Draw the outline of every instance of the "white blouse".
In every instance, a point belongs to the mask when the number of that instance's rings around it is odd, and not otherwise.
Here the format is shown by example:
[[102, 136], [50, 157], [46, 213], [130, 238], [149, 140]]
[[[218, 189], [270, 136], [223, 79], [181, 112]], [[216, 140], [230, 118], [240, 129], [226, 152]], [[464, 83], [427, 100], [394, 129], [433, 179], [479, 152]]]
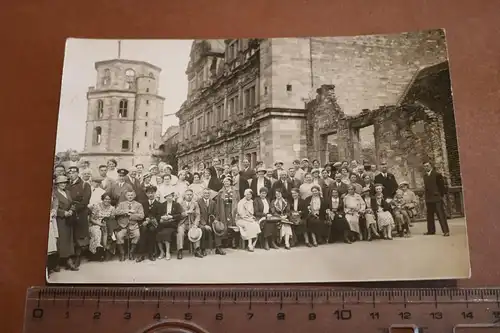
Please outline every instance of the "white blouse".
[[263, 199], [265, 200], [262, 200], [264, 208], [263, 211], [264, 214], [268, 214], [269, 212], [269, 208], [270, 210], [269, 204], [267, 200], [268, 199]]

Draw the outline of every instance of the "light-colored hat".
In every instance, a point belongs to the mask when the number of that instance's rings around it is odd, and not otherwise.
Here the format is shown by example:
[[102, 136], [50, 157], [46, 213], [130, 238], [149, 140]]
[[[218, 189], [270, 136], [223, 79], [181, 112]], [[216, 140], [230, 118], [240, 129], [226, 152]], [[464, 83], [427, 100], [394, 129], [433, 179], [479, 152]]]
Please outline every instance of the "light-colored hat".
[[409, 186], [409, 182], [407, 181], [402, 181], [402, 183], [401, 181], [399, 185], [400, 187], [404, 185], [405, 185]]
[[309, 162], [309, 159], [308, 158], [305, 158], [301, 159], [301, 163], [302, 162], [306, 161]]
[[187, 236], [190, 241], [194, 243], [200, 241], [202, 237], [202, 229], [196, 226], [192, 226], [188, 231]]
[[152, 174], [148, 172], [147, 172], [142, 175], [142, 179], [149, 178], [153, 175]]
[[167, 164], [163, 167], [166, 168], [170, 168], [168, 169], [173, 170], [173, 167], [171, 165]]
[[148, 170], [151, 171], [155, 168], [158, 168], [158, 165], [154, 164], [153, 164], [149, 166]]
[[138, 172], [137, 168], [134, 166], [130, 168], [129, 167], [129, 172]]
[[64, 183], [68, 183], [69, 181], [67, 177], [63, 175], [59, 175], [61, 176], [57, 176], [54, 182], [55, 184]]
[[342, 163], [340, 162], [336, 162], [332, 165], [335, 167], [338, 167], [342, 165]]
[[315, 173], [317, 173], [315, 172], [320, 173], [320, 169], [316, 168], [317, 169], [312, 169], [311, 174]]
[[257, 174], [258, 173], [262, 172], [267, 173], [267, 169], [263, 167], [259, 167], [257, 170]]
[[278, 164], [283, 164], [281, 165], [285, 164], [282, 162], [284, 161], [279, 160], [275, 161], [274, 166], [276, 166]]

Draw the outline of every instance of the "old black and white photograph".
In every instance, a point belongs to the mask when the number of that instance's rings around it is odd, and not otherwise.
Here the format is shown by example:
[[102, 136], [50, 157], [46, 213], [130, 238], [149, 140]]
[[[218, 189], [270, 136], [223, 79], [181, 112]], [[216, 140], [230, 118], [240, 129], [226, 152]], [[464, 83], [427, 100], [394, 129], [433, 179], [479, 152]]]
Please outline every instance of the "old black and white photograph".
[[379, 35], [323, 37], [174, 40], [124, 40], [67, 39], [64, 61], [52, 181], [51, 208], [47, 207], [48, 243], [46, 272], [48, 284], [199, 284], [294, 283], [462, 279], [471, 277], [458, 141], [456, 128], [448, 50], [443, 29]]

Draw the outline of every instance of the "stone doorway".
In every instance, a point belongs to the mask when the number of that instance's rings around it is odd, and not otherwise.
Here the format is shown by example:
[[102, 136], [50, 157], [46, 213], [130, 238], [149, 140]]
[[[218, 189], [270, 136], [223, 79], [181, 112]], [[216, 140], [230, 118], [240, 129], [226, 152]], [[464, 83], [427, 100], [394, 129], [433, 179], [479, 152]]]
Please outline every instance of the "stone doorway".
[[320, 160], [322, 165], [335, 162], [340, 161], [339, 147], [338, 142], [338, 136], [337, 132], [325, 134], [320, 136], [321, 141], [320, 146]]
[[377, 164], [377, 150], [375, 136], [375, 127], [373, 124], [364, 127], [356, 128], [354, 131], [354, 143], [355, 141], [354, 150], [354, 156], [357, 161], [361, 163], [365, 160], [368, 160], [370, 164]]

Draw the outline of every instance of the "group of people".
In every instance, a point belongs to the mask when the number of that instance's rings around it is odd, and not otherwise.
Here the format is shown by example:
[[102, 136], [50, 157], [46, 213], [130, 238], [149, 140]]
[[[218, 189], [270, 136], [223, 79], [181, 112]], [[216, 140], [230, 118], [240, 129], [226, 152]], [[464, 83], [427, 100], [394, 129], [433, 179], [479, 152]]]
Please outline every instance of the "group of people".
[[[119, 261], [132, 260], [139, 262], [146, 260], [170, 259], [172, 251], [180, 260], [187, 249], [198, 259], [211, 254], [226, 255], [225, 248], [245, 248], [252, 253], [258, 247], [267, 250], [283, 247], [288, 250], [302, 242], [307, 248], [338, 241], [350, 244], [357, 241], [379, 239], [391, 240], [395, 237], [410, 237], [412, 220], [417, 213], [418, 200], [405, 181], [398, 182], [384, 161], [379, 168], [364, 161], [359, 165], [357, 161], [330, 163], [321, 167], [318, 160], [294, 160], [291, 167], [286, 170], [283, 161], [276, 161], [273, 168], [265, 168], [261, 161], [253, 169], [245, 158], [240, 165], [223, 164], [219, 158], [214, 158], [210, 166], [199, 162], [194, 173], [187, 165], [174, 176], [172, 166], [162, 162], [147, 167], [142, 164], [126, 169], [118, 167], [116, 160], [110, 159], [107, 164], [98, 166], [98, 174], [94, 174], [88, 162], [79, 158], [77, 152], [71, 152], [69, 161], [55, 164], [49, 239], [48, 272], [57, 272], [62, 267], [77, 272], [84, 256], [89, 260], [107, 261], [118, 255]], [[446, 188], [443, 176], [434, 170], [429, 163], [424, 163], [425, 198], [427, 210], [428, 235], [435, 234], [434, 214], [438, 217], [444, 236], [450, 236], [443, 205]]]

